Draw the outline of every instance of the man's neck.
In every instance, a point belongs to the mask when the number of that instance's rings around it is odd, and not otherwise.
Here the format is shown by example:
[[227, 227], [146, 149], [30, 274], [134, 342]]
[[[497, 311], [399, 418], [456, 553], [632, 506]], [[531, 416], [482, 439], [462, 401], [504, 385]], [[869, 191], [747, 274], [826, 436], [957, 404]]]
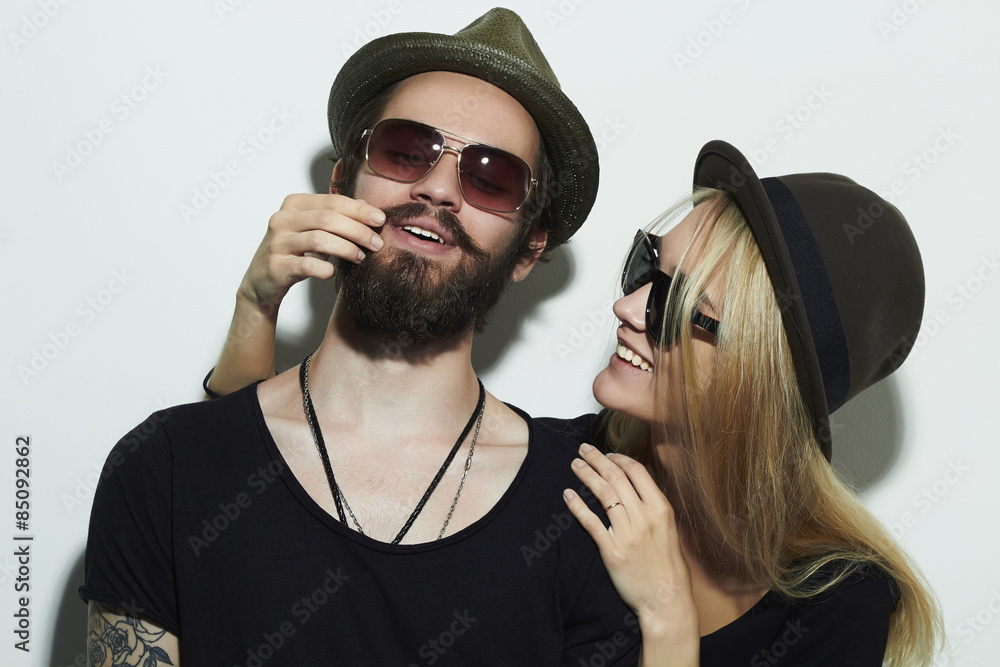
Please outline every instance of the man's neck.
[[337, 420], [352, 425], [361, 434], [399, 433], [403, 424], [406, 431], [416, 431], [431, 435], [437, 431], [452, 433], [456, 425], [467, 421], [478, 400], [478, 382], [471, 364], [472, 333], [444, 342], [415, 349], [404, 336], [397, 340], [382, 339], [356, 329], [342, 308], [335, 307], [323, 341], [311, 360], [309, 371], [309, 390], [318, 415], [337, 415]]

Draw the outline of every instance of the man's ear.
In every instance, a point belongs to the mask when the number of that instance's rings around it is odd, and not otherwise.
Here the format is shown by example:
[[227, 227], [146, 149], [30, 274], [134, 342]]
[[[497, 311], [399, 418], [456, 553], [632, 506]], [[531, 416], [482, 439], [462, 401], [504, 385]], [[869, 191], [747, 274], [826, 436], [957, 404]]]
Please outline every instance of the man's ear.
[[531, 250], [531, 254], [520, 261], [511, 273], [511, 282], [518, 282], [524, 279], [535, 265], [546, 246], [547, 240], [547, 231], [537, 228], [529, 234], [529, 247]]
[[343, 169], [342, 160], [338, 159], [335, 163], [333, 169], [330, 181], [329, 192], [331, 194], [337, 194], [337, 188], [335, 184], [341, 182]]

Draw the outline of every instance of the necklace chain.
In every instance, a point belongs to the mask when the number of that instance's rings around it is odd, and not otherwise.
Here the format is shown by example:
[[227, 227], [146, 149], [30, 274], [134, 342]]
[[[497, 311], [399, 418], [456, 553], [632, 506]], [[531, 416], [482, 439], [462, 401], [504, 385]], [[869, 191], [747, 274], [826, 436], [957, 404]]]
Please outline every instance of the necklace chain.
[[[459, 485], [446, 518], [437, 539], [443, 537], [460, 497], [471, 464], [485, 409], [485, 389], [479, 380], [479, 398], [476, 408], [455, 444], [421, 499], [391, 544], [398, 544], [408, 531], [439, 482], [475, 422], [475, 429]], [[308, 386], [308, 371], [312, 353], [303, 360], [300, 369], [300, 383], [303, 395], [303, 407], [312, 436], [320, 455], [329, 483], [339, 518], [342, 524], [347, 525], [344, 508], [360, 534], [365, 534], [360, 523], [348, 503], [345, 495], [336, 482], [323, 436], [315, 412]]]
[[441, 539], [444, 535], [454, 511], [462, 491], [468, 472], [470, 468], [483, 416], [484, 409], [480, 409], [468, 456], [467, 457], [459, 486], [443, 525], [437, 539]]

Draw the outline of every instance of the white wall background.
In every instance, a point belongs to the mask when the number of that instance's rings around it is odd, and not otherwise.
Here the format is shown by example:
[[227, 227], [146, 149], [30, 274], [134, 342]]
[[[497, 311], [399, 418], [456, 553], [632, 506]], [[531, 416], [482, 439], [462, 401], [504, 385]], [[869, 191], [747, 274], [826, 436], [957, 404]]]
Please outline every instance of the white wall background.
[[[639, 3], [592, 0], [510, 1], [524, 18], [601, 142], [602, 184], [594, 212], [571, 246], [512, 293], [477, 346], [476, 363], [490, 391], [536, 414], [570, 416], [594, 408], [589, 383], [612, 349], [609, 304], [631, 235], [688, 188], [694, 156], [705, 141], [721, 137], [755, 156], [761, 175], [820, 170], [844, 173], [878, 191], [889, 191], [914, 228], [925, 261], [927, 322], [914, 354], [900, 372], [836, 415], [836, 463], [859, 485], [868, 506], [894, 530], [922, 567], [943, 602], [954, 665], [994, 665], [1000, 644], [1000, 579], [995, 516], [1000, 449], [992, 419], [997, 401], [1000, 236], [996, 212], [1000, 54], [995, 41], [1000, 5], [982, 0], [843, 0], [832, 2], [733, 0]], [[200, 382], [221, 347], [239, 280], [272, 212], [290, 192], [315, 192], [326, 177], [326, 98], [334, 75], [356, 45], [389, 31], [456, 31], [491, 6], [483, 2], [388, 0], [283, 3], [249, 0], [156, 3], [5, 0], [0, 16], [3, 103], [0, 107], [0, 245], [2, 333], [0, 379], [0, 664], [73, 665], [85, 647], [85, 608], [77, 595], [96, 471], [119, 436], [160, 406], [200, 399]], [[316, 286], [299, 286], [286, 301], [281, 321], [281, 364], [291, 366], [318, 342], [330, 303]], [[15, 535], [33, 534], [30, 576], [31, 653], [14, 650]], [[31, 517], [27, 533], [15, 529], [14, 447], [17, 436], [31, 436]], [[211, 176], [234, 160], [240, 172], [216, 189]], [[180, 206], [193, 204], [197, 191], [208, 198], [203, 211], [186, 220]], [[276, 113], [286, 118], [279, 133], [265, 131]], [[268, 143], [257, 150], [244, 143], [255, 134]]]

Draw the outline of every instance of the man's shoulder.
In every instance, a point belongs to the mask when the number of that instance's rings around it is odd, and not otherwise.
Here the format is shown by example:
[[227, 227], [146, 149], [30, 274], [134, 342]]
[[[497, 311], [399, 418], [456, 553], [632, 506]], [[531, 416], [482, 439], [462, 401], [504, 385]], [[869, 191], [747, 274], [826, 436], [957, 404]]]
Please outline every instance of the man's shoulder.
[[533, 440], [544, 448], [553, 452], [576, 456], [579, 446], [585, 442], [601, 448], [603, 440], [600, 435], [600, 428], [603, 417], [599, 414], [585, 414], [571, 419], [548, 417], [533, 418], [525, 415], [532, 433]]
[[173, 456], [177, 445], [199, 447], [197, 443], [209, 440], [216, 442], [227, 439], [222, 436], [250, 428], [255, 424], [253, 387], [249, 387], [222, 398], [167, 407], [153, 413], [126, 433], [118, 442], [108, 460], [121, 460], [126, 454], [128, 459], [139, 461], [146, 459], [162, 460]]
[[572, 418], [539, 417], [534, 419], [541, 427], [554, 432], [560, 437], [568, 439], [578, 444], [582, 442], [590, 442], [596, 435], [602, 418], [602, 414], [589, 413]]

